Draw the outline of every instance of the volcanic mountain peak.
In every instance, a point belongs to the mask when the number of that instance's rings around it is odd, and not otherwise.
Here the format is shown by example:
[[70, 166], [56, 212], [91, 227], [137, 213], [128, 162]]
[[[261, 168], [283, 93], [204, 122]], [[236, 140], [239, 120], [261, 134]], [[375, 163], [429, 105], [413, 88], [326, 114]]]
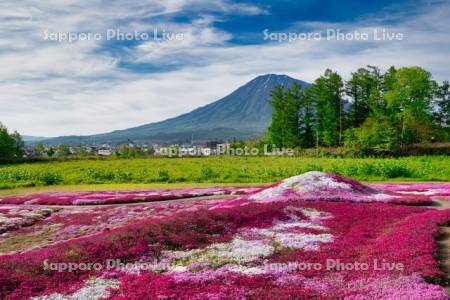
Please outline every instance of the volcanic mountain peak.
[[265, 132], [271, 121], [272, 108], [269, 101], [271, 92], [278, 84], [286, 88], [295, 83], [303, 87], [308, 87], [308, 83], [292, 78], [286, 75], [266, 74], [257, 77], [237, 89], [230, 94], [221, 99], [187, 113], [159, 122], [151, 123], [136, 127], [123, 130], [118, 130], [108, 133], [86, 136], [69, 136], [54, 138], [43, 142], [47, 144], [111, 143], [116, 144], [126, 143], [130, 140], [137, 142], [169, 144], [174, 143], [184, 143], [189, 142], [193, 136], [196, 142], [203, 142], [213, 140], [224, 140], [256, 138]]

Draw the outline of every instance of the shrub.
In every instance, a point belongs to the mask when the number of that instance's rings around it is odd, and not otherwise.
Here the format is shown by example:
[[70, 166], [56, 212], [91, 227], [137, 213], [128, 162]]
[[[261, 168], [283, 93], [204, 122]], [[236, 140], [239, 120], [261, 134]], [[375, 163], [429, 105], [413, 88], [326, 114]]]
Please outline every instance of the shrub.
[[205, 165], [201, 167], [200, 174], [200, 178], [199, 176], [200, 181], [207, 181], [215, 179], [219, 177], [219, 174], [212, 169], [211, 167]]
[[397, 146], [398, 143], [395, 129], [386, 118], [369, 118], [358, 128], [352, 128], [345, 131], [345, 147], [355, 154], [364, 156], [371, 155], [390, 155], [394, 154], [398, 151]]
[[40, 174], [39, 175], [39, 180], [46, 185], [50, 185], [57, 184], [63, 181], [62, 177], [60, 174], [52, 172], [44, 172]]
[[377, 167], [378, 174], [386, 178], [408, 177], [412, 177], [413, 173], [407, 166], [402, 163], [396, 163], [391, 162], [387, 163], [379, 163]]
[[165, 182], [169, 181], [170, 178], [169, 171], [165, 169], [159, 169], [157, 173], [156, 181], [159, 182]]
[[89, 181], [98, 182], [106, 182], [114, 180], [115, 176], [113, 172], [111, 171], [98, 169], [88, 168], [86, 172], [87, 177], [91, 180]]

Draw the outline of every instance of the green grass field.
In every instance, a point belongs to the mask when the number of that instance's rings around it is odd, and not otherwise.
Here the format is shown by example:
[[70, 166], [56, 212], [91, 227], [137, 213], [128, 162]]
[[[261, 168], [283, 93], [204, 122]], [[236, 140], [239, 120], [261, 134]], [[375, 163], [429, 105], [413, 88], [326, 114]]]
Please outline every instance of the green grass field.
[[60, 162], [56, 161], [7, 165], [0, 166], [0, 188], [5, 189], [62, 185], [117, 184], [133, 186], [145, 184], [153, 186], [177, 186], [219, 183], [269, 183], [308, 171], [315, 170], [330, 172], [364, 181], [450, 181], [450, 156], [423, 156], [392, 159], [367, 158], [363, 159], [342, 158], [271, 157], [221, 157], [199, 158], [168, 158], [97, 160], [77, 160]]

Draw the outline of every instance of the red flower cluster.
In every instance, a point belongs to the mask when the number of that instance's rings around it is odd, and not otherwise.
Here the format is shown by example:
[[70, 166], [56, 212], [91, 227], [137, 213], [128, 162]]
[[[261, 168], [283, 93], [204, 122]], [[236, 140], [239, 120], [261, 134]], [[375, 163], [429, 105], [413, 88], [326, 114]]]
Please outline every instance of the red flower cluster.
[[[143, 221], [103, 233], [58, 244], [48, 248], [0, 257], [0, 285], [9, 299], [18, 299], [55, 292], [66, 294], [76, 291], [89, 276], [107, 276], [101, 271], [56, 272], [43, 269], [44, 261], [80, 263], [87, 262], [102, 263], [107, 259], [119, 259], [124, 262], [136, 262], [144, 257], [157, 259], [165, 251], [188, 251], [192, 249], [205, 249], [208, 245], [230, 241], [238, 233], [245, 229], [268, 228], [275, 223], [290, 219], [285, 212], [287, 207], [297, 207], [303, 209], [322, 212], [333, 216], [322, 221], [323, 225], [334, 238], [333, 242], [322, 244], [319, 251], [296, 250], [285, 248], [278, 249], [265, 263], [280, 265], [296, 262], [305, 262], [322, 266], [322, 269], [303, 269], [283, 270], [271, 269], [256, 276], [228, 271], [221, 268], [178, 274], [147, 271], [134, 275], [123, 273], [114, 274], [121, 287], [110, 296], [119, 299], [139, 299], [163, 296], [171, 299], [216, 297], [220, 299], [253, 298], [271, 299], [276, 298], [283, 299], [291, 297], [325, 299], [355, 295], [368, 295], [384, 292], [376, 289], [378, 282], [387, 281], [392, 285], [383, 285], [384, 289], [395, 289], [398, 282], [417, 273], [430, 280], [438, 282], [441, 277], [435, 257], [436, 245], [433, 237], [437, 232], [437, 223], [446, 223], [450, 218], [450, 211], [437, 211], [414, 207], [394, 206], [387, 204], [360, 204], [333, 202], [300, 202], [265, 203], [248, 203], [230, 208], [184, 212], [158, 220]], [[368, 270], [342, 269], [336, 268], [325, 269], [330, 259], [345, 264], [366, 263], [370, 266]], [[422, 292], [440, 295], [434, 286], [422, 282]], [[375, 260], [385, 264], [385, 269], [375, 270], [373, 266]], [[405, 266], [402, 270], [387, 268], [394, 263]], [[374, 288], [368, 290], [362, 289], [361, 279]], [[298, 218], [307, 220], [307, 216], [298, 212]]]

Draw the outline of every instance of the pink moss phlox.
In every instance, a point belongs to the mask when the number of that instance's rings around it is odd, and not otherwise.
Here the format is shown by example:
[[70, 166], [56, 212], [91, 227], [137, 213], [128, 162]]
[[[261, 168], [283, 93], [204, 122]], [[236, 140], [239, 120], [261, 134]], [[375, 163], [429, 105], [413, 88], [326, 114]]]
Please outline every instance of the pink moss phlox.
[[45, 205], [89, 205], [112, 204], [158, 201], [204, 196], [225, 195], [240, 195], [250, 193], [262, 188], [244, 188], [224, 187], [222, 188], [203, 188], [191, 189], [187, 188], [181, 189], [151, 190], [115, 191], [81, 192], [75, 192], [43, 193], [20, 196], [13, 196], [0, 198], [0, 204], [22, 204]]

